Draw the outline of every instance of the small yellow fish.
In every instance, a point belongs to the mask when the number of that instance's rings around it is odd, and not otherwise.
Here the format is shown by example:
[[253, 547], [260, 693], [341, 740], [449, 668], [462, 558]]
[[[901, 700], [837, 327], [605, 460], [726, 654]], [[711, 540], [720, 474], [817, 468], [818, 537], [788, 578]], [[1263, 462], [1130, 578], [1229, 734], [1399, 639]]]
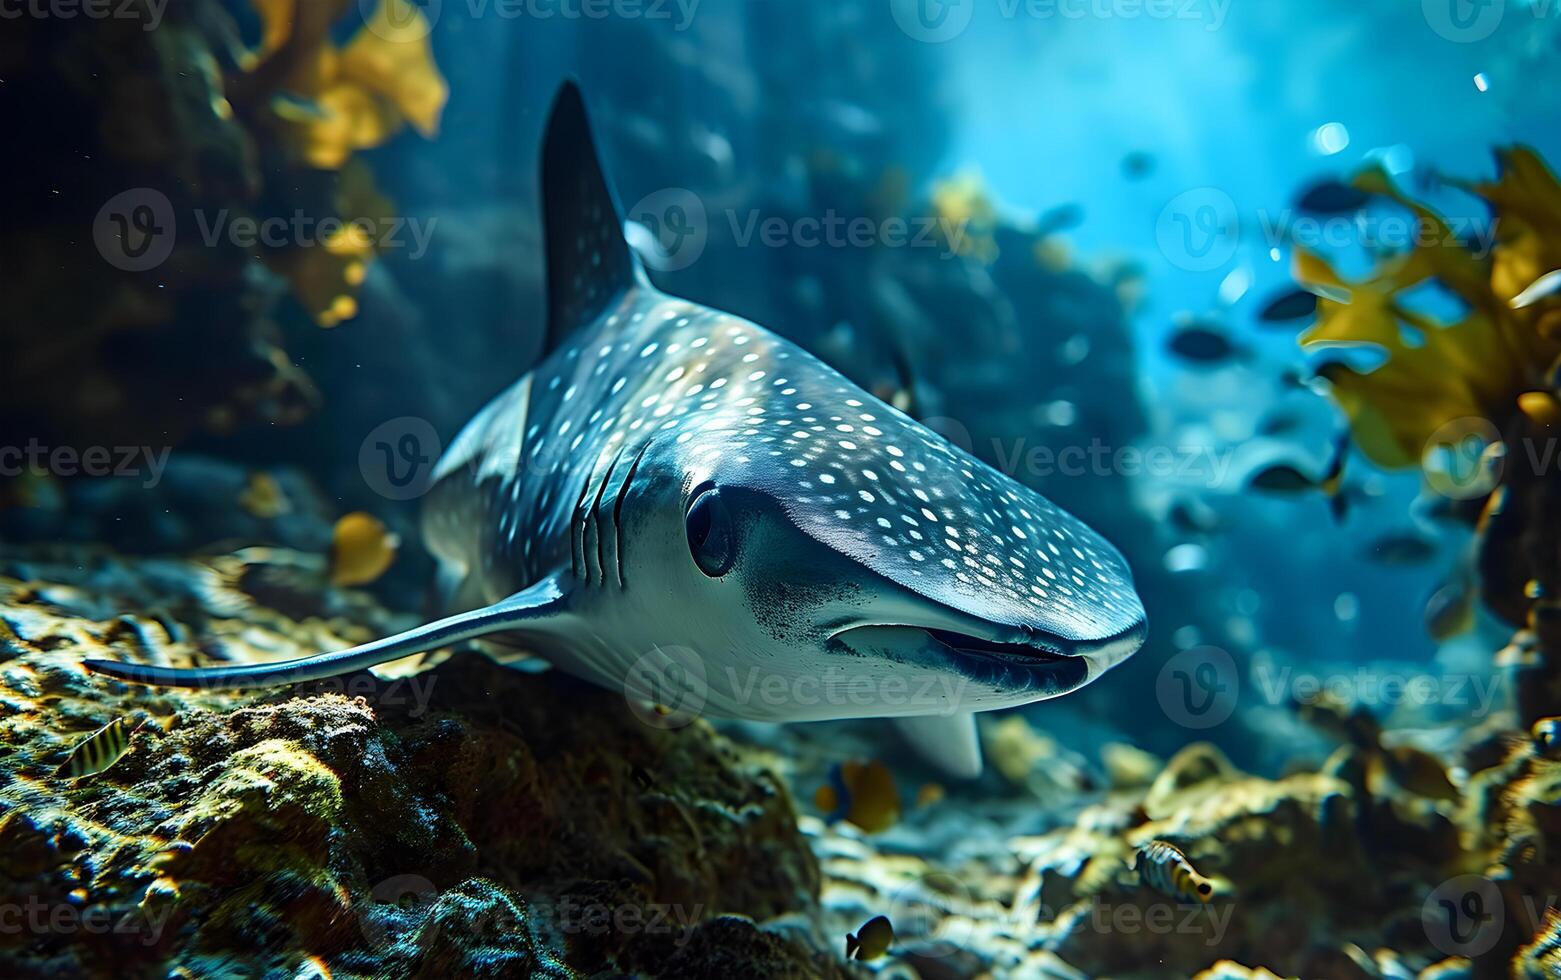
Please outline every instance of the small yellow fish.
[[1193, 866], [1180, 849], [1163, 840], [1153, 840], [1137, 852], [1134, 868], [1145, 885], [1170, 897], [1183, 901], [1195, 901], [1206, 904], [1229, 893], [1229, 889], [1223, 882], [1201, 875]]
[[924, 807], [934, 805], [945, 798], [946, 792], [941, 784], [934, 782], [929, 782], [922, 785], [918, 791], [916, 803], [918, 807]]
[[126, 717], [119, 717], [94, 732], [76, 745], [67, 759], [55, 770], [55, 776], [76, 779], [100, 773], [111, 767], [129, 751], [131, 737], [141, 724], [130, 726]]
[[1548, 759], [1561, 759], [1561, 717], [1547, 717], [1534, 723], [1531, 729], [1531, 735], [1536, 752]]
[[399, 538], [388, 530], [382, 521], [365, 512], [353, 512], [342, 517], [335, 525], [330, 553], [330, 582], [338, 586], [351, 586], [368, 584], [378, 579], [393, 563], [399, 546]]
[[266, 472], [257, 472], [252, 475], [238, 499], [240, 505], [245, 511], [258, 518], [267, 519], [273, 518], [291, 511], [291, 503], [275, 477]]
[[1445, 585], [1437, 590], [1427, 602], [1424, 614], [1426, 629], [1434, 641], [1442, 642], [1468, 632], [1474, 627], [1477, 590], [1471, 581], [1461, 580]]
[[1461, 797], [1459, 791], [1449, 778], [1442, 762], [1429, 753], [1404, 744], [1385, 750], [1373, 763], [1379, 762], [1383, 771], [1394, 783], [1413, 794], [1434, 799], [1457, 800]]
[[845, 820], [870, 833], [882, 832], [898, 822], [901, 812], [900, 798], [891, 772], [882, 762], [875, 760], [866, 763], [851, 761], [834, 765], [831, 769], [828, 782], [815, 792], [814, 802], [830, 822]]
[[1518, 396], [1518, 405], [1523, 414], [1537, 426], [1546, 429], [1553, 428], [1561, 423], [1561, 404], [1553, 393], [1546, 391], [1529, 391]]
[[854, 958], [860, 961], [869, 961], [885, 955], [894, 940], [894, 932], [890, 920], [885, 916], [880, 915], [871, 919], [860, 927], [857, 933], [846, 935], [846, 956], [848, 960]]

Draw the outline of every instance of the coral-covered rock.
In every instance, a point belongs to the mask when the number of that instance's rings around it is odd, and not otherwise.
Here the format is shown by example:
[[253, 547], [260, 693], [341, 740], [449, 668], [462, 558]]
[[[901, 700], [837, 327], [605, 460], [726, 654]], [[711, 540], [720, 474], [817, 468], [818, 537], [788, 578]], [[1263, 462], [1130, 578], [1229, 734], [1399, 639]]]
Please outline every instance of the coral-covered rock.
[[[296, 972], [311, 962], [334, 972], [388, 976], [565, 976], [611, 969], [680, 976], [730, 976], [732, 963], [751, 976], [830, 976], [835, 953], [755, 923], [789, 914], [816, 915], [819, 875], [781, 781], [701, 722], [672, 732], [642, 724], [620, 696], [557, 675], [518, 672], [468, 653], [406, 678], [354, 677], [258, 695], [140, 688], [89, 676], [78, 665], [86, 655], [173, 662], [215, 658], [273, 659], [389, 626], [390, 617], [363, 597], [319, 601], [339, 618], [300, 621], [262, 604], [211, 562], [127, 561], [99, 555], [89, 562], [5, 561], [0, 579], [0, 770], [0, 899], [28, 912], [23, 930], [0, 935], [0, 957], [9, 976], [48, 973], [139, 975]], [[69, 781], [54, 769], [82, 737], [119, 715], [136, 725], [126, 753], [97, 775]], [[140, 604], [153, 591], [165, 600], [155, 619]]]

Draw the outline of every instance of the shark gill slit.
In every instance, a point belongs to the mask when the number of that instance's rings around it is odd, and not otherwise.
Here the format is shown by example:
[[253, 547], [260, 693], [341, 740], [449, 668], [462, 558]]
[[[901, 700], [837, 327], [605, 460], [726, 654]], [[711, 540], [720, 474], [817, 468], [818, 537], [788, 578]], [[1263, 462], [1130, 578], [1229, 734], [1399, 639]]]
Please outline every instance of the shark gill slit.
[[578, 573], [583, 583], [589, 584], [591, 573], [586, 551], [584, 536], [583, 504], [591, 488], [591, 474], [587, 473], [582, 479], [582, 486], [570, 514], [570, 526], [572, 561], [578, 550]]
[[622, 509], [640, 462], [649, 446], [648, 438], [639, 448], [617, 493], [612, 514], [615, 536], [616, 568], [619, 587], [624, 589], [625, 583], [623, 575], [624, 560], [623, 553], [622, 518]]
[[595, 531], [595, 540], [598, 565], [601, 575], [601, 584], [604, 588], [608, 579], [605, 564], [605, 552], [603, 531], [600, 513], [601, 503], [609, 482], [621, 456], [621, 447], [613, 456], [599, 484], [587, 518]]

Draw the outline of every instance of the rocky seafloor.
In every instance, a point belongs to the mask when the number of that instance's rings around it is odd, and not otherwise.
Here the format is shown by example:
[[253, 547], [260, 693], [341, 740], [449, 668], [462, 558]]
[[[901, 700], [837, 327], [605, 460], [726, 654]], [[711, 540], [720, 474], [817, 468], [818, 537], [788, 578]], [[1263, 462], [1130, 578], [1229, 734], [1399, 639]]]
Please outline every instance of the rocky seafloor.
[[[1238, 771], [1214, 746], [1195, 742], [1165, 762], [1119, 744], [1095, 760], [1069, 752], [1014, 717], [987, 724], [988, 782], [928, 797], [881, 834], [826, 821], [808, 801], [831, 760], [873, 747], [855, 727], [648, 725], [623, 697], [550, 672], [516, 671], [467, 650], [430, 665], [259, 694], [141, 689], [86, 674], [79, 661], [93, 655], [169, 664], [287, 658], [363, 640], [411, 623], [364, 593], [318, 582], [318, 559], [277, 548], [195, 558], [132, 558], [84, 545], [0, 549], [0, 970], [7, 976], [282, 976], [1037, 977], [1556, 978], [1561, 970], [1561, 763], [1494, 721], [1462, 737], [1441, 780], [1360, 717], [1315, 711], [1343, 734], [1323, 767], [1270, 780]], [[1131, 870], [1135, 849], [1154, 838], [1176, 843], [1201, 870], [1230, 882], [1229, 899], [1187, 906], [1145, 887]], [[138, 724], [126, 755], [103, 772], [72, 781], [55, 772], [81, 738], [119, 716]], [[886, 957], [845, 961], [843, 936], [876, 914], [890, 915], [898, 936]], [[1479, 915], [1468, 930], [1438, 925], [1443, 900]], [[1482, 906], [1468, 910], [1469, 881]]]

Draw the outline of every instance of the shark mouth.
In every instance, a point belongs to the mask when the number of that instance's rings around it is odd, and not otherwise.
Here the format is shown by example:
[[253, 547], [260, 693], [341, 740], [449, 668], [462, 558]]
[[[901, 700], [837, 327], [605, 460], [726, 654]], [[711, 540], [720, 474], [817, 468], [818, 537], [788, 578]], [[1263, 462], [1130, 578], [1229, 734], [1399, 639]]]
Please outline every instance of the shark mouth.
[[1084, 656], [1062, 654], [1045, 646], [1046, 638], [1038, 634], [1029, 642], [1006, 642], [945, 629], [894, 625], [865, 625], [847, 629], [835, 635], [833, 642], [858, 655], [948, 670], [981, 686], [1011, 692], [1030, 692], [1045, 697], [1062, 695], [1085, 685], [1093, 676], [1090, 661]]

